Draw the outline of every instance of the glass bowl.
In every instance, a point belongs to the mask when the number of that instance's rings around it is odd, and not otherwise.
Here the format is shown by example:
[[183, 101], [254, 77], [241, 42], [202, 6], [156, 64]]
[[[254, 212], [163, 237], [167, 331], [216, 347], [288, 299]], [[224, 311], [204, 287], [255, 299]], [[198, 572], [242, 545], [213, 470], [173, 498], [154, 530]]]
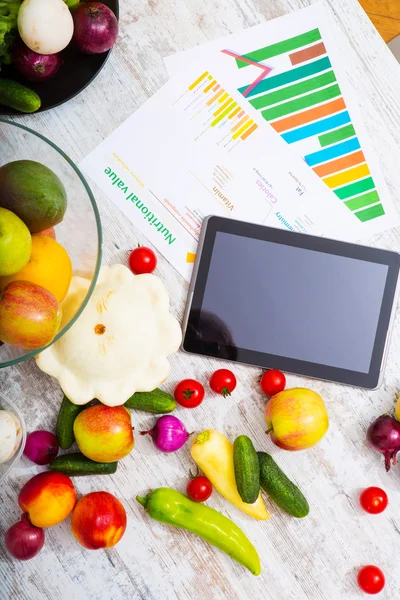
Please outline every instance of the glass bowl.
[[19, 448], [15, 454], [7, 461], [3, 463], [0, 463], [0, 483], [2, 482], [20, 458], [23, 452], [25, 446], [26, 438], [26, 427], [24, 419], [20, 410], [9, 400], [0, 394], [0, 410], [7, 410], [15, 414], [19, 419], [21, 424], [22, 434], [21, 440]]
[[[87, 183], [79, 169], [58, 147], [43, 136], [24, 126], [0, 118], [0, 166], [12, 161], [27, 159], [42, 163], [54, 171], [63, 183], [67, 193], [68, 205], [63, 221], [55, 227], [57, 241], [66, 249], [71, 259], [74, 275], [82, 275], [92, 280], [86, 296], [74, 315], [59, 331], [51, 343], [55, 342], [69, 329], [79, 316], [88, 302], [96, 283], [101, 263], [101, 253], [102, 237], [100, 217], [93, 195]], [[21, 362], [38, 354], [43, 348], [30, 351], [13, 347], [3, 343], [0, 347], [0, 368], [9, 366]]]

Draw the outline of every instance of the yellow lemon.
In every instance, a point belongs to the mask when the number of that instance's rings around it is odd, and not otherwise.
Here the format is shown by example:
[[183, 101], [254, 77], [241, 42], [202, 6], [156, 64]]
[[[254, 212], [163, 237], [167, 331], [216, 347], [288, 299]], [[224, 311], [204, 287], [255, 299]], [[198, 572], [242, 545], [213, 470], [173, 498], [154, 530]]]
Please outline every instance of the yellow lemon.
[[69, 288], [72, 276], [72, 266], [71, 261], [67, 252], [58, 242], [49, 237], [38, 234], [32, 235], [32, 253], [29, 261], [24, 268], [12, 276], [0, 278], [0, 290], [3, 290], [11, 281], [28, 281], [44, 288], [53, 294], [60, 303], [65, 297]]

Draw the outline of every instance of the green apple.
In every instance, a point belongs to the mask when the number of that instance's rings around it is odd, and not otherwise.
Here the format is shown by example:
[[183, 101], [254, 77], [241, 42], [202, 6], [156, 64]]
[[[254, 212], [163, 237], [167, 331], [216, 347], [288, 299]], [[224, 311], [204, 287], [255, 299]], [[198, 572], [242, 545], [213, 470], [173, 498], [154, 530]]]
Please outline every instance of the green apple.
[[22, 220], [9, 210], [4, 208], [0, 207], [0, 276], [10, 276], [20, 271], [28, 262], [31, 256], [32, 242], [29, 230]]

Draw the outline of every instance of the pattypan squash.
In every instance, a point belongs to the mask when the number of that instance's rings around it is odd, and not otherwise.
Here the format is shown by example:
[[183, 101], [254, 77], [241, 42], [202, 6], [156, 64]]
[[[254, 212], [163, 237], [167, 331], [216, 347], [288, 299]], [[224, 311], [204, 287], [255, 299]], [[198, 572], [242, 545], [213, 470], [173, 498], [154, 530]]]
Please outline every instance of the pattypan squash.
[[[36, 361], [40, 369], [58, 380], [65, 395], [75, 404], [86, 404], [95, 398], [109, 406], [121, 405], [136, 391], [152, 391], [168, 377], [170, 368], [167, 356], [178, 350], [181, 342], [181, 330], [178, 322], [169, 312], [169, 299], [167, 290], [159, 278], [151, 274], [133, 275], [127, 267], [118, 264], [101, 269], [97, 284], [87, 305], [75, 324], [56, 342], [37, 356]], [[68, 295], [63, 304], [63, 324], [68, 322], [86, 296], [91, 281], [74, 275]]]

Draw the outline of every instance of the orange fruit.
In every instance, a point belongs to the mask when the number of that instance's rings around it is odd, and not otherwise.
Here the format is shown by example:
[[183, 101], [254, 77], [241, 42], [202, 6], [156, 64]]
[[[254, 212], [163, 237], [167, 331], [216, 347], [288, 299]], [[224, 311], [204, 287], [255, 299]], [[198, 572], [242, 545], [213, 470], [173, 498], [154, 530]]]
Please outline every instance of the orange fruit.
[[65, 297], [69, 288], [72, 276], [72, 266], [71, 261], [67, 252], [58, 242], [47, 236], [39, 234], [32, 235], [32, 252], [30, 260], [24, 268], [14, 275], [7, 277], [0, 277], [0, 291], [4, 289], [10, 282], [23, 280], [31, 282], [44, 288], [53, 294], [60, 303]]

